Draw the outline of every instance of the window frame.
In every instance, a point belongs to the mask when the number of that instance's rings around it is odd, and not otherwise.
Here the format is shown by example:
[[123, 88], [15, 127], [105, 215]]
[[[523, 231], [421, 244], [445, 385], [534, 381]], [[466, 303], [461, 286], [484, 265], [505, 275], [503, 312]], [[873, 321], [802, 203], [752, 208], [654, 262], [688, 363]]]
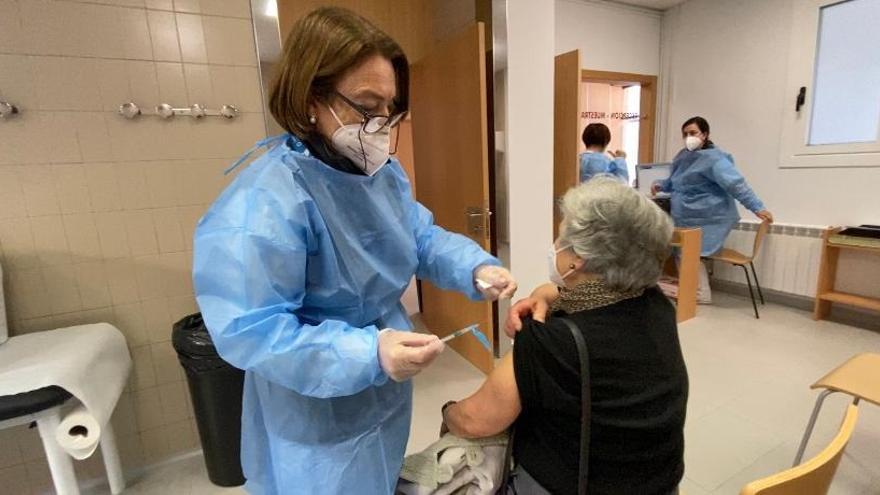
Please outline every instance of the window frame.
[[[875, 141], [869, 142], [808, 145], [813, 106], [816, 77], [815, 70], [817, 61], [821, 8], [844, 3], [850, 0], [800, 0], [792, 3], [792, 16], [787, 83], [785, 87], [780, 152], [780, 163], [782, 168], [835, 168], [858, 167], [880, 167], [880, 135]], [[806, 87], [805, 100], [799, 111], [795, 111], [796, 98], [801, 87]]]

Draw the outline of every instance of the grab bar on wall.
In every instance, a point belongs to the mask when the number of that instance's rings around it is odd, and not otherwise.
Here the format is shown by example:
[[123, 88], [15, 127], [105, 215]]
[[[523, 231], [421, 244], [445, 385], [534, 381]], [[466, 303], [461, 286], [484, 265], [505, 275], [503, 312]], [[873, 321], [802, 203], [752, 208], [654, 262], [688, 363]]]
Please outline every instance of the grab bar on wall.
[[164, 118], [170, 118], [179, 115], [191, 116], [197, 119], [212, 116], [220, 116], [229, 119], [235, 118], [239, 113], [238, 108], [233, 105], [222, 105], [219, 110], [214, 110], [208, 109], [203, 106], [198, 104], [194, 104], [190, 107], [186, 108], [175, 108], [165, 102], [156, 107], [156, 114]]
[[0, 119], [10, 118], [14, 116], [20, 112], [17, 106], [6, 101], [0, 101]]
[[136, 103], [132, 102], [128, 102], [121, 105], [118, 110], [119, 114], [128, 119], [134, 119], [142, 115], [155, 115], [165, 119], [171, 118], [177, 116], [189, 116], [196, 119], [200, 119], [205, 117], [218, 116], [228, 119], [234, 119], [240, 112], [236, 106], [226, 104], [221, 106], [219, 110], [206, 109], [203, 105], [197, 104], [184, 108], [176, 108], [169, 104], [163, 103], [155, 107], [154, 112], [148, 114], [142, 111]]

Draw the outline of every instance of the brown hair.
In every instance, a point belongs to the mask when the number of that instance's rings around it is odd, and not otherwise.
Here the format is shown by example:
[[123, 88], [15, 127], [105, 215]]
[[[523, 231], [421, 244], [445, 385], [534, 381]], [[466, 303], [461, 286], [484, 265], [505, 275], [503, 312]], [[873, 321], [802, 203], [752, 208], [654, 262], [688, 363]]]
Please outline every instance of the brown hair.
[[355, 67], [369, 57], [378, 54], [391, 61], [396, 76], [397, 96], [394, 103], [394, 112], [408, 110], [409, 68], [408, 61], [401, 47], [390, 37], [364, 18], [348, 10], [334, 7], [323, 7], [313, 11], [297, 22], [289, 34], [284, 46], [282, 59], [270, 92], [269, 109], [276, 121], [286, 130], [300, 137], [306, 137], [317, 130], [308, 121], [309, 104], [316, 99], [321, 100], [330, 96], [339, 80], [347, 70]]

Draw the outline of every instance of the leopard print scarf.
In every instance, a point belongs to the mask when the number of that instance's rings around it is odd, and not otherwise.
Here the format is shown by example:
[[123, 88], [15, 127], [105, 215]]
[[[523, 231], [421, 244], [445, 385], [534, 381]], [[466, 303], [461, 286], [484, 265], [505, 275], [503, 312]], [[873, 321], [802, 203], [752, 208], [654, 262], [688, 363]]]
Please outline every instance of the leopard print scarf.
[[602, 279], [594, 279], [580, 284], [573, 288], [560, 287], [559, 296], [551, 307], [551, 312], [560, 311], [570, 314], [611, 305], [624, 300], [641, 296], [644, 292], [644, 288], [627, 291], [620, 291], [609, 288]]

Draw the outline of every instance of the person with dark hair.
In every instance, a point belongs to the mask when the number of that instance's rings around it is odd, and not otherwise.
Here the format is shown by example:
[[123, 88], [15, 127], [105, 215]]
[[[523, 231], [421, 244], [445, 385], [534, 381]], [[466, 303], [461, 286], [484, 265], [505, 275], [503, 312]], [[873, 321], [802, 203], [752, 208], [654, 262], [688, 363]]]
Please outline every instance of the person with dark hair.
[[627, 154], [621, 150], [617, 150], [613, 153], [609, 152], [606, 155], [606, 149], [611, 140], [611, 133], [607, 126], [600, 123], [593, 123], [586, 126], [582, 135], [582, 140], [586, 148], [585, 152], [580, 155], [580, 182], [585, 182], [594, 176], [600, 174], [608, 174], [616, 176], [624, 182], [628, 182], [628, 171], [625, 159]]
[[[682, 125], [681, 131], [685, 146], [674, 158], [670, 177], [651, 186], [653, 193], [664, 192], [671, 194], [671, 213], [676, 226], [683, 227], [699, 227], [702, 231], [701, 257], [711, 256], [721, 249], [730, 231], [740, 220], [734, 199], [764, 221], [773, 222], [773, 216], [753, 191], [736, 167], [732, 155], [718, 148], [710, 139], [710, 126], [705, 118], [697, 116], [689, 119]], [[698, 301], [702, 303], [711, 303], [711, 294], [706, 267], [701, 262]]]
[[195, 293], [207, 327], [222, 358], [245, 372], [242, 415], [242, 465], [250, 494], [323, 493], [393, 493], [402, 464], [412, 415], [412, 377], [431, 363], [445, 347], [436, 336], [411, 332], [412, 325], [399, 301], [414, 275], [444, 289], [460, 291], [475, 300], [509, 297], [517, 287], [512, 275], [472, 240], [436, 226], [431, 213], [413, 199], [411, 186], [399, 162], [390, 156], [390, 133], [408, 111], [409, 61], [397, 43], [362, 17], [341, 8], [320, 8], [298, 21], [288, 36], [270, 100], [271, 113], [288, 134], [265, 141], [275, 145], [236, 177], [201, 219], [195, 232], [193, 274]]

